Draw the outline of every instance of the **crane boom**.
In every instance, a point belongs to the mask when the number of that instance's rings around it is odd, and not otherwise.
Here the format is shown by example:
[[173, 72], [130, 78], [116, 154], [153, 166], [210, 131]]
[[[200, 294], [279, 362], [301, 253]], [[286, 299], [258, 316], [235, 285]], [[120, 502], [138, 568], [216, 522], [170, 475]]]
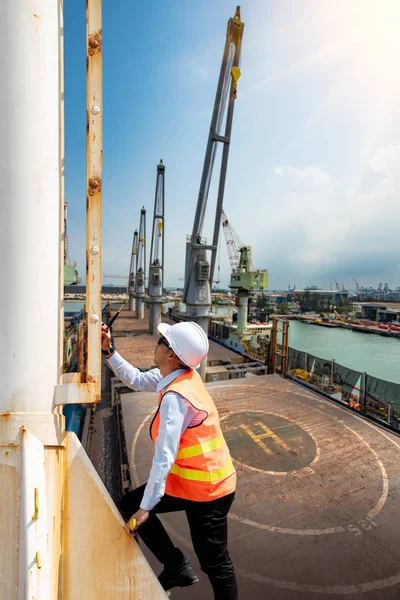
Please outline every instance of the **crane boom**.
[[135, 279], [137, 264], [138, 240], [138, 232], [136, 229], [134, 232], [133, 240], [131, 257], [129, 273], [128, 280], [129, 308], [130, 311], [134, 311], [136, 309], [135, 286]]
[[223, 209], [221, 211], [221, 223], [223, 231], [228, 252], [229, 259], [231, 266], [232, 270], [237, 269], [239, 264], [240, 258], [240, 248], [244, 245], [235, 231], [228, 220], [227, 216]]
[[162, 159], [157, 167], [157, 176], [155, 196], [152, 236], [151, 243], [148, 292], [149, 294], [149, 319], [150, 331], [153, 335], [157, 333], [157, 328], [161, 321], [161, 304], [163, 291], [164, 257], [164, 190], [165, 168]]
[[146, 261], [146, 248], [145, 244], [146, 232], [146, 209], [142, 206], [141, 213], [138, 240], [138, 249], [136, 266], [135, 283], [136, 301], [137, 319], [144, 319], [144, 305], [145, 281], [146, 273], [145, 269]]
[[[192, 233], [187, 249], [186, 256], [185, 281], [183, 300], [189, 307], [193, 307], [192, 317], [196, 311], [196, 307], [208, 309], [211, 303], [210, 291], [213, 279], [219, 235], [220, 223], [228, 160], [235, 99], [237, 91], [237, 82], [240, 76], [239, 66], [244, 25], [241, 20], [240, 13], [240, 7], [237, 7], [235, 16], [228, 21], [225, 45], [209, 134]], [[202, 240], [202, 233], [213, 169], [218, 143], [222, 143], [223, 147], [212, 245], [206, 245]], [[207, 259], [207, 250], [211, 250], [211, 269]], [[226, 113], [225, 126], [223, 130], [224, 114]]]
[[149, 288], [161, 286], [161, 291], [149, 289], [149, 295], [162, 295], [163, 283], [164, 255], [164, 195], [165, 173], [165, 167], [161, 159], [157, 169], [157, 175], [155, 197], [152, 235], [150, 255], [149, 284]]

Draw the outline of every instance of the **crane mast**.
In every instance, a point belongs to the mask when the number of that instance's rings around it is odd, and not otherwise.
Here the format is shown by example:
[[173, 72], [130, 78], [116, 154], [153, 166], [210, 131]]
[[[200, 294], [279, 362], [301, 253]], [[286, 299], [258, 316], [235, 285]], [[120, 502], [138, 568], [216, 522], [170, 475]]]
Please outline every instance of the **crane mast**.
[[142, 320], [144, 317], [144, 305], [145, 283], [145, 279], [146, 275], [145, 271], [146, 259], [146, 248], [145, 244], [146, 232], [146, 209], [143, 207], [141, 211], [138, 242], [138, 248], [135, 279], [136, 309], [138, 319]]
[[134, 232], [132, 249], [128, 282], [129, 306], [129, 311], [136, 311], [135, 285], [135, 277], [137, 266], [138, 240], [138, 230], [135, 230]]
[[152, 335], [156, 334], [158, 325], [161, 321], [161, 307], [164, 284], [164, 219], [165, 167], [161, 159], [160, 163], [157, 167], [157, 176], [154, 207], [154, 212], [152, 233], [150, 257], [149, 278], [149, 286], [148, 290], [149, 296], [149, 321], [150, 331]]
[[[235, 99], [237, 94], [237, 83], [240, 76], [239, 66], [244, 25], [241, 20], [240, 7], [237, 7], [235, 16], [228, 20], [225, 46], [222, 61], [211, 123], [203, 168], [194, 223], [191, 237], [187, 241], [186, 253], [185, 282], [183, 300], [186, 304], [188, 316], [195, 321], [208, 333], [208, 314], [211, 303], [211, 289], [213, 280], [216, 258], [228, 160]], [[223, 144], [212, 244], [208, 246], [202, 236], [208, 197], [218, 143]], [[205, 361], [200, 370], [201, 377], [205, 377]], [[207, 251], [211, 251], [211, 266], [208, 260]]]

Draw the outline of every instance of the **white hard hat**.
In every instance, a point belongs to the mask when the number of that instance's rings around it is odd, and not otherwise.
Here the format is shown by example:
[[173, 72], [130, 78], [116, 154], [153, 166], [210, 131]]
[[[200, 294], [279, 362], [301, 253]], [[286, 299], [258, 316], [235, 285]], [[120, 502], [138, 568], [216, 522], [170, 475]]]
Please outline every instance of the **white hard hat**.
[[158, 330], [161, 334], [168, 342], [171, 348], [182, 363], [192, 368], [198, 369], [202, 361], [206, 356], [209, 348], [209, 344], [207, 336], [203, 329], [196, 323], [192, 322], [182, 321], [171, 326], [164, 323], [158, 324]]

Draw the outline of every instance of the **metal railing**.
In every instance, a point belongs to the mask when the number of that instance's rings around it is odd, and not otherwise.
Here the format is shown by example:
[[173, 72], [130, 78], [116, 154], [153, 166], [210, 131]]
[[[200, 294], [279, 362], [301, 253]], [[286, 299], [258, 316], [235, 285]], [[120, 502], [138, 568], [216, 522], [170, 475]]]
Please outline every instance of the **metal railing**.
[[333, 359], [326, 359], [298, 350], [289, 347], [288, 366], [288, 375], [311, 386], [317, 390], [361, 413], [386, 424], [397, 431], [400, 431], [400, 384], [379, 379], [365, 372], [359, 372], [342, 365]]

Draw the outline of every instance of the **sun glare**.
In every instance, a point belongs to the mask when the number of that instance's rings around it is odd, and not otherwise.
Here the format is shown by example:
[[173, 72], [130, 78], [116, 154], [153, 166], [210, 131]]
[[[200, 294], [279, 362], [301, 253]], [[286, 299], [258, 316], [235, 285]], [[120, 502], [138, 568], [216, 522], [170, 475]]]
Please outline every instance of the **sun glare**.
[[397, 79], [398, 63], [400, 56], [400, 0], [370, 0], [354, 1], [350, 0], [340, 16], [340, 26], [342, 30], [340, 37], [360, 66], [372, 70], [376, 76], [376, 68], [383, 74], [390, 73]]

